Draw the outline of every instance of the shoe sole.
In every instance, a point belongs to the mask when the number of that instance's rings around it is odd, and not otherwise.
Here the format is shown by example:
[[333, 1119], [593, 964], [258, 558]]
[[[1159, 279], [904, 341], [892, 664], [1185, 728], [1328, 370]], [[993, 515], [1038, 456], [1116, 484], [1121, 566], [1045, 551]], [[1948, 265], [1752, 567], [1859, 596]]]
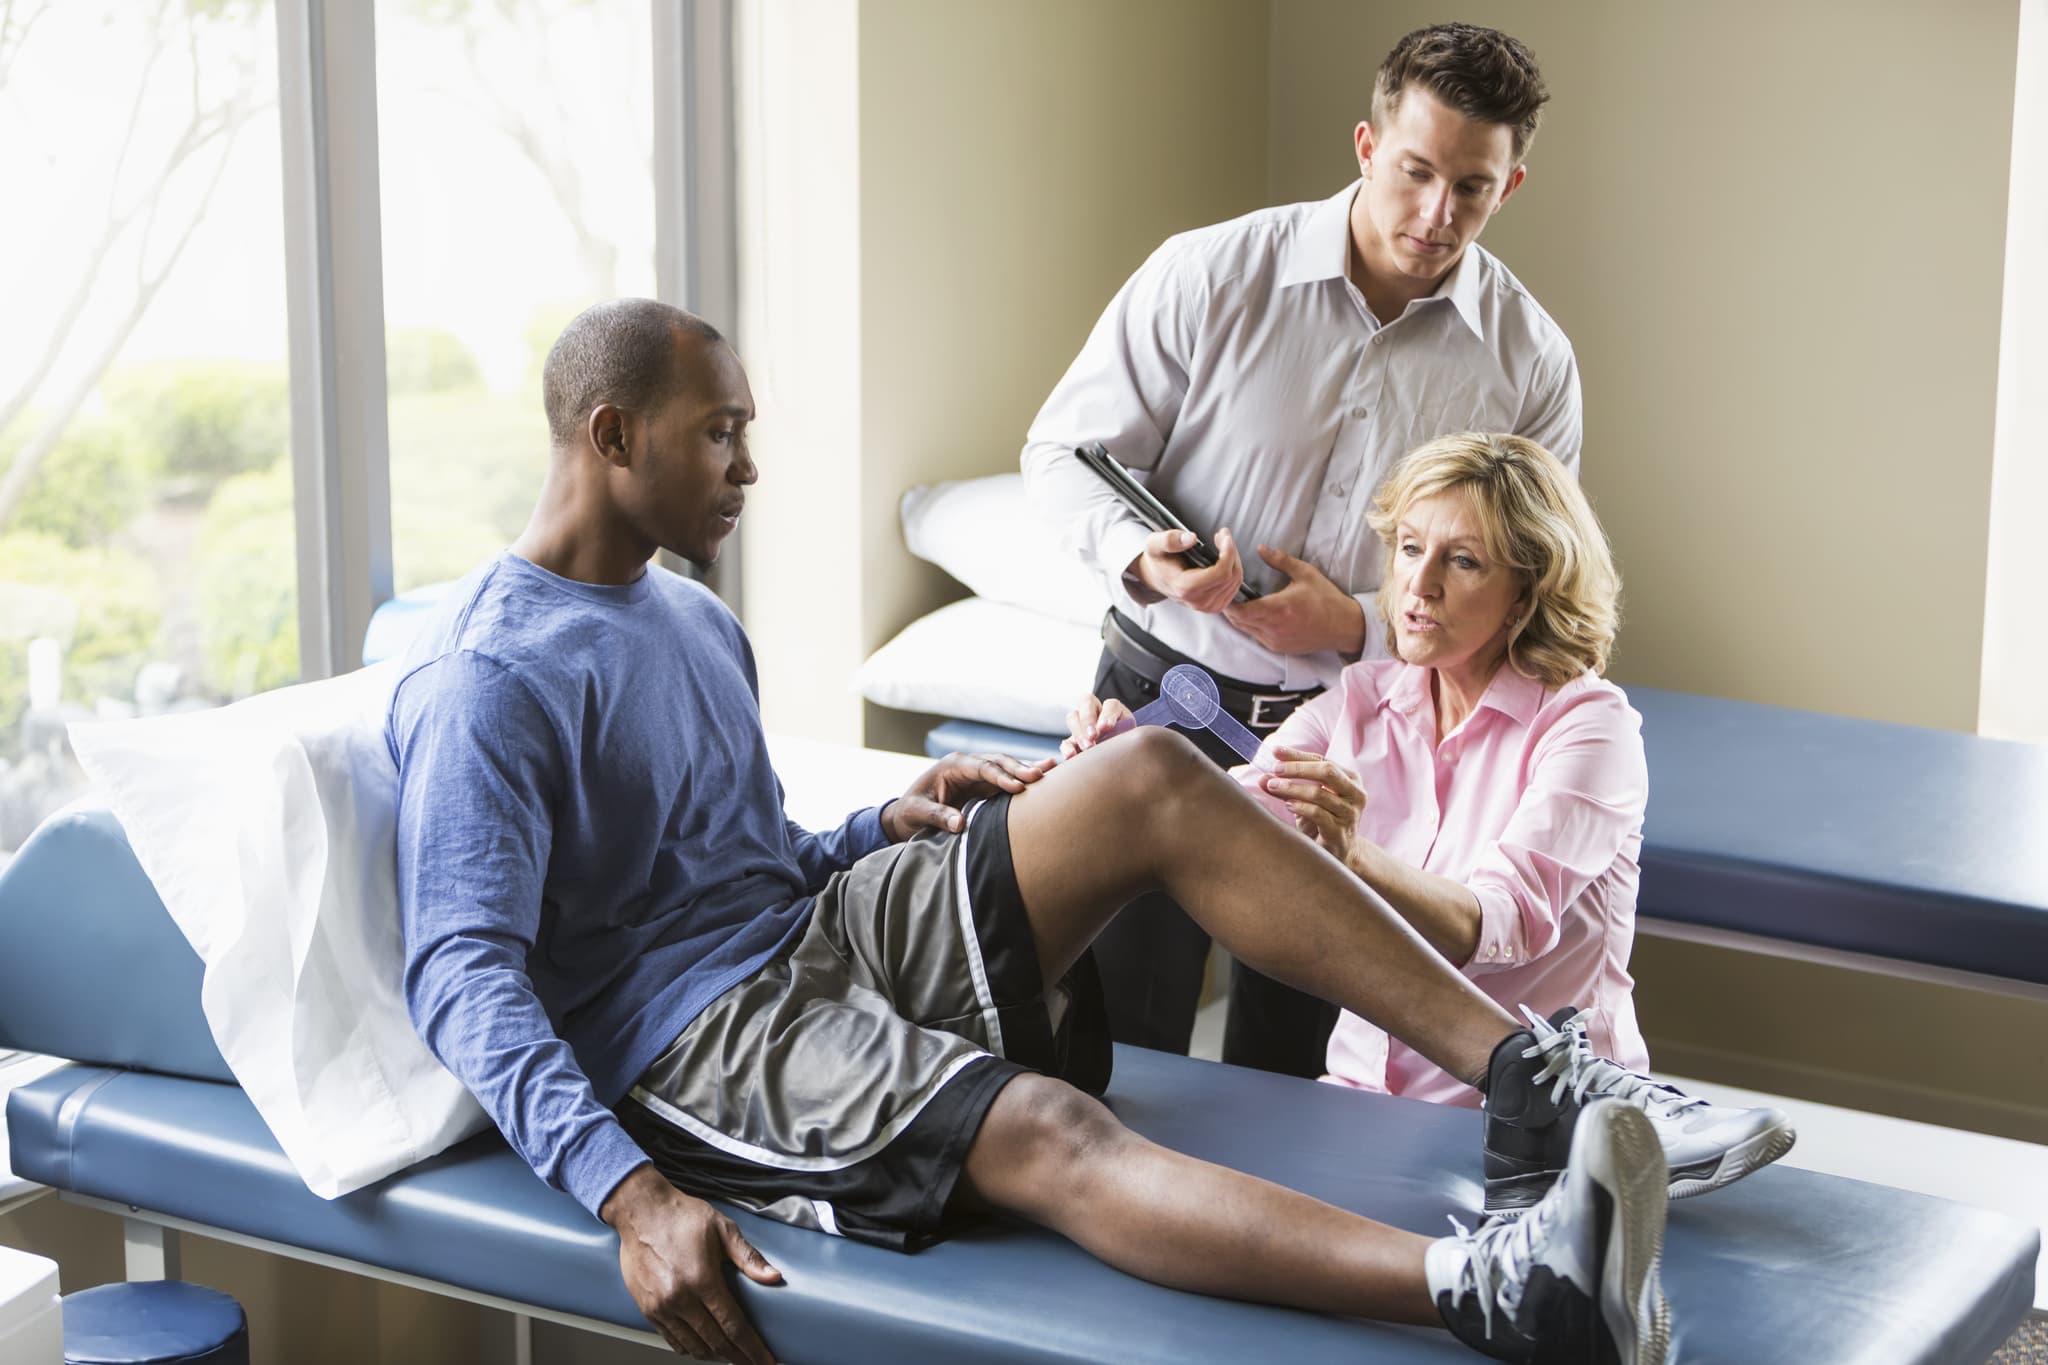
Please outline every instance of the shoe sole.
[[[1671, 1170], [1667, 1187], [1669, 1200], [1686, 1199], [1720, 1189], [1782, 1158], [1796, 1143], [1796, 1131], [1787, 1123], [1781, 1123], [1730, 1148], [1711, 1159]], [[1558, 1176], [1555, 1170], [1487, 1180], [1482, 1211], [1489, 1217], [1516, 1218], [1538, 1203]]]
[[1673, 1200], [1688, 1198], [1716, 1190], [1776, 1161], [1790, 1151], [1796, 1141], [1796, 1131], [1787, 1123], [1781, 1123], [1729, 1149], [1711, 1162], [1701, 1162], [1671, 1171], [1668, 1196]]
[[[1670, 1347], [1670, 1316], [1658, 1269], [1666, 1221], [1667, 1177], [1661, 1146], [1646, 1117], [1631, 1109], [1618, 1106], [1574, 1158], [1603, 1192], [1609, 1192], [1620, 1207], [1606, 1239], [1600, 1293], [1600, 1310], [1616, 1340], [1620, 1365], [1667, 1365]], [[1618, 1322], [1632, 1328], [1632, 1341], [1613, 1330]]]

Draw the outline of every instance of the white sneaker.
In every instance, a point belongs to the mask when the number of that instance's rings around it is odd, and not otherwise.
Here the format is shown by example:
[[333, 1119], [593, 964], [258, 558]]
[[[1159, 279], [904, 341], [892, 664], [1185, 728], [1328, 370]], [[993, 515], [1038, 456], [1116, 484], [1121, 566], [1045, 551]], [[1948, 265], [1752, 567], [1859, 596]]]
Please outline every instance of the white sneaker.
[[1429, 1289], [1448, 1328], [1459, 1340], [1496, 1359], [1534, 1365], [1664, 1365], [1670, 1352], [1671, 1323], [1659, 1276], [1668, 1177], [1651, 1123], [1643, 1113], [1616, 1099], [1595, 1099], [1578, 1112], [1567, 1168], [1539, 1201], [1520, 1218], [1492, 1218], [1470, 1233], [1453, 1217], [1454, 1235], [1431, 1244], [1424, 1260]]
[[1503, 1213], [1529, 1207], [1542, 1197], [1565, 1163], [1575, 1117], [1592, 1098], [1612, 1097], [1643, 1113], [1654, 1127], [1668, 1167], [1670, 1198], [1685, 1198], [1720, 1188], [1784, 1156], [1797, 1138], [1788, 1117], [1774, 1108], [1745, 1109], [1717, 1106], [1593, 1054], [1585, 1036], [1584, 1012], [1565, 1008], [1546, 1020], [1524, 1006], [1530, 1026], [1497, 1044], [1489, 1069], [1483, 1154], [1486, 1212]]

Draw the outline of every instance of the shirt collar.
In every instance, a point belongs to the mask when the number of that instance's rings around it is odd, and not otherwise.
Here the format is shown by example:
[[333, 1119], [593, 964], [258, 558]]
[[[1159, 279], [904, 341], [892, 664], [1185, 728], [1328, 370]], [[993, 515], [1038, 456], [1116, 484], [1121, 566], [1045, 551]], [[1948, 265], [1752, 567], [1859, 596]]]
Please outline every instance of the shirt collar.
[[1429, 670], [1410, 664], [1404, 664], [1382, 696], [1381, 707], [1393, 709], [1419, 724], [1424, 717], [1432, 715], [1433, 702], [1429, 686]]
[[[1489, 683], [1475, 709], [1492, 709], [1512, 719], [1524, 728], [1532, 725], [1541, 706], [1544, 689], [1541, 682], [1524, 676], [1504, 662]], [[1393, 709], [1419, 724], [1426, 715], [1433, 725], [1433, 701], [1430, 690], [1430, 670], [1414, 665], [1405, 665], [1382, 695], [1380, 707]]]
[[1287, 250], [1278, 281], [1280, 287], [1346, 277], [1350, 250], [1350, 209], [1363, 180], [1359, 180], [1314, 207], [1302, 222]]
[[1507, 716], [1526, 728], [1532, 724], [1540, 707], [1544, 690], [1542, 683], [1517, 672], [1511, 663], [1504, 662], [1493, 677], [1475, 709], [1490, 708]]
[[[1287, 251], [1278, 280], [1279, 287], [1347, 277], [1351, 245], [1350, 215], [1353, 203], [1363, 184], [1361, 178], [1315, 206], [1303, 221]], [[1478, 340], [1486, 341], [1479, 303], [1479, 294], [1485, 269], [1477, 243], [1469, 244], [1450, 274], [1430, 299], [1448, 301]]]
[[1457, 265], [1432, 297], [1449, 301], [1476, 338], [1482, 342], [1486, 340], [1479, 303], [1479, 294], [1485, 268], [1480, 249], [1475, 242], [1467, 245]]

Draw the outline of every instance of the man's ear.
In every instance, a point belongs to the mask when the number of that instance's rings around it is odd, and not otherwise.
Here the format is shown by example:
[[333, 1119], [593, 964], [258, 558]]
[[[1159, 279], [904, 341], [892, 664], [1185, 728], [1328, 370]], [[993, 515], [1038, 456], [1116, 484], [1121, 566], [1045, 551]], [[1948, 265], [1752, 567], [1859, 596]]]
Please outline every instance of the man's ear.
[[601, 403], [591, 410], [587, 423], [587, 433], [593, 450], [607, 463], [624, 468], [630, 463], [625, 416], [622, 410], [608, 403]]
[[1356, 127], [1354, 133], [1354, 142], [1356, 155], [1362, 176], [1370, 177], [1372, 157], [1376, 146], [1373, 128], [1369, 122], [1361, 121]]
[[1504, 188], [1495, 204], [1493, 211], [1497, 212], [1505, 203], [1508, 198], [1526, 177], [1526, 165], [1517, 165], [1510, 175]]

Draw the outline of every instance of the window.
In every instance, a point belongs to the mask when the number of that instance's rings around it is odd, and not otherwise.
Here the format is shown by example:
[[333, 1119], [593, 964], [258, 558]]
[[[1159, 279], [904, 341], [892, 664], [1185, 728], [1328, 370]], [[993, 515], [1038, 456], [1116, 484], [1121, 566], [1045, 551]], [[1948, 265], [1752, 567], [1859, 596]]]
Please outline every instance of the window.
[[298, 678], [293, 519], [274, 14], [268, 2], [136, 5], [121, 0], [0, 7], [0, 172], [11, 210], [0, 218], [0, 295], [9, 323], [0, 333], [0, 860], [83, 783], [63, 737], [66, 721], [214, 705]]
[[[731, 321], [728, 0], [144, 0], [8, 0], [0, 5], [0, 177], [10, 205], [0, 224], [0, 648], [0, 866], [41, 819], [83, 786], [63, 733], [68, 720], [208, 706], [351, 666], [369, 610], [391, 590], [458, 575], [522, 529], [548, 450], [537, 385], [540, 360], [561, 322], [594, 299], [652, 293]], [[383, 338], [386, 367], [371, 380], [351, 360]]]
[[376, 9], [386, 356], [391, 458], [393, 572], [397, 591], [458, 576], [522, 531], [544, 472], [549, 444], [538, 379], [546, 351], [563, 324], [594, 301], [656, 292], [650, 13], [645, 3], [454, 5], [385, 0]]

